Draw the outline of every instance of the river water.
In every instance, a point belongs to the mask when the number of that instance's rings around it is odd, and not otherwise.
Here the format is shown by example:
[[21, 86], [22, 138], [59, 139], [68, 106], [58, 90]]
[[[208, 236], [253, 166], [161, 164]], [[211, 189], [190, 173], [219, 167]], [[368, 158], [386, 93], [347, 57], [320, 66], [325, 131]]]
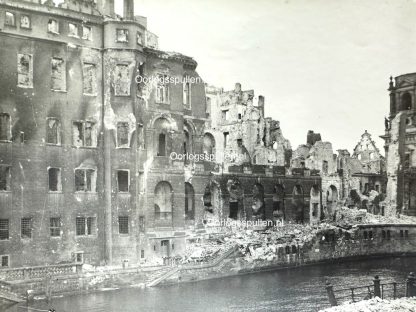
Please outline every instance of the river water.
[[30, 312], [47, 310], [52, 307], [58, 312], [100, 312], [173, 311], [271, 311], [290, 312], [317, 311], [321, 308], [328, 307], [328, 301], [325, 289], [325, 282], [328, 278], [335, 287], [367, 285], [371, 284], [375, 275], [379, 275], [383, 282], [392, 281], [403, 282], [409, 273], [416, 270], [416, 256], [405, 258], [391, 258], [354, 261], [336, 264], [325, 264], [292, 269], [258, 273], [190, 283], [144, 289], [129, 289], [115, 290], [83, 295], [70, 296], [63, 298], [54, 298], [49, 304], [45, 302], [37, 302], [28, 308], [23, 304], [3, 308], [5, 312]]

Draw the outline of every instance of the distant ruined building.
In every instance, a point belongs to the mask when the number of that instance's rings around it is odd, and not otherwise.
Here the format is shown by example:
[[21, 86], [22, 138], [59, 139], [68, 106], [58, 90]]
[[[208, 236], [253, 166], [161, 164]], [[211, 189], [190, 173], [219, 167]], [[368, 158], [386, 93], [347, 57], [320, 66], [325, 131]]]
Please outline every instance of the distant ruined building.
[[[238, 82], [231, 91], [205, 85], [196, 71], [197, 63], [193, 58], [177, 53], [158, 50], [158, 37], [148, 31], [146, 18], [134, 15], [134, 0], [124, 0], [124, 16], [114, 14], [114, 1], [65, 1], [57, 7], [52, 1], [24, 0], [0, 0], [0, 215], [0, 261], [2, 268], [74, 262], [96, 264], [120, 264], [125, 260], [137, 263], [183, 255], [189, 235], [202, 235], [211, 231], [208, 221], [230, 218], [237, 220], [281, 220], [304, 223], [317, 223], [331, 217], [337, 203], [365, 208], [376, 213], [384, 213], [383, 198], [386, 187], [385, 164], [370, 135], [365, 132], [352, 155], [341, 149], [335, 156], [331, 143], [322, 141], [321, 135], [309, 130], [306, 143], [294, 150], [283, 135], [279, 122], [264, 116], [265, 97], [243, 90]], [[406, 149], [395, 139], [404, 132], [399, 113], [391, 122], [388, 161]], [[412, 176], [411, 169], [387, 167], [389, 177], [388, 200], [403, 203], [391, 195], [394, 191], [393, 181], [404, 181]], [[404, 99], [400, 78], [392, 92]], [[403, 152], [400, 157], [411, 160], [411, 152]], [[199, 159], [185, 155], [205, 156]], [[411, 205], [403, 209], [412, 210]]]

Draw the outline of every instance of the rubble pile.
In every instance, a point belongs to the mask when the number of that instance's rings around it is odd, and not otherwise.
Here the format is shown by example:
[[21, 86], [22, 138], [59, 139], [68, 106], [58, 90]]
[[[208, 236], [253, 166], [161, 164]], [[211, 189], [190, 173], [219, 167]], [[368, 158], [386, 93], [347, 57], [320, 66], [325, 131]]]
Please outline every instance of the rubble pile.
[[394, 300], [384, 300], [377, 297], [372, 299], [350, 304], [343, 305], [329, 308], [321, 311], [322, 312], [384, 312], [388, 311], [407, 312], [416, 312], [416, 297], [408, 298], [402, 298]]
[[344, 228], [350, 228], [354, 225], [361, 224], [416, 224], [416, 218], [411, 216], [400, 215], [397, 217], [389, 217], [380, 215], [376, 215], [369, 213], [364, 209], [360, 209], [343, 207], [337, 207], [335, 211], [335, 222], [337, 226]]

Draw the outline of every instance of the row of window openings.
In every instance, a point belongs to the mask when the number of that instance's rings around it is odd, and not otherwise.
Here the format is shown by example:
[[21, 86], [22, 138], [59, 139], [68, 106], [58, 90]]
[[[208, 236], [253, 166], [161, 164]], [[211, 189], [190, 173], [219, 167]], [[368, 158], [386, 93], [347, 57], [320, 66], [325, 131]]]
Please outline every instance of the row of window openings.
[[[76, 236], [91, 236], [96, 234], [96, 217], [77, 217], [75, 221], [76, 230], [75, 232]], [[33, 222], [32, 218], [21, 218], [21, 239], [31, 239], [33, 234]], [[54, 217], [50, 219], [49, 227], [50, 233], [50, 237], [62, 237], [62, 219], [58, 217]], [[0, 240], [9, 240], [10, 236], [10, 232], [9, 219], [0, 219]], [[129, 216], [118, 216], [119, 234], [129, 234]]]
[[[391, 238], [391, 231], [389, 230], [382, 230], [381, 235], [382, 233], [382, 238], [385, 239], [390, 240]], [[366, 239], [373, 239], [373, 231], [363, 231], [363, 238]], [[409, 236], [409, 231], [407, 230], [400, 230], [399, 235], [400, 233], [400, 238], [408, 238]]]
[[[96, 192], [96, 178], [97, 178], [95, 169], [75, 169], [75, 192]], [[61, 169], [59, 168], [48, 168], [48, 188], [49, 192], [61, 192], [62, 188]], [[0, 191], [11, 191], [11, 171], [9, 166], [0, 166]], [[125, 170], [117, 170], [117, 191], [120, 192], [125, 193], [129, 192], [129, 171]]]
[[[16, 27], [16, 14], [12, 12], [6, 11], [5, 16], [5, 25], [11, 27]], [[73, 37], [79, 38], [80, 29], [79, 25], [72, 23], [68, 23], [68, 36]], [[59, 22], [53, 18], [48, 21], [48, 26], [47, 28], [49, 33], [59, 34]], [[20, 15], [20, 28], [27, 29], [31, 29], [31, 17], [28, 15]], [[82, 39], [92, 41], [92, 28], [88, 26], [82, 24]]]
[[[86, 121], [77, 121], [73, 123], [73, 145], [77, 147], [96, 147], [97, 143], [96, 136], [96, 125], [94, 122]], [[53, 118], [47, 118], [46, 143], [54, 145], [61, 145], [61, 125], [60, 120]], [[129, 147], [129, 126], [128, 122], [117, 122], [117, 147]], [[0, 113], [0, 141], [11, 141], [11, 122], [10, 115], [5, 113]], [[23, 144], [24, 138], [24, 133], [21, 131], [21, 141]]]
[[[33, 56], [30, 54], [18, 54], [18, 62], [17, 66], [18, 80], [18, 86], [24, 88], [33, 88]], [[61, 58], [53, 57], [51, 61], [51, 89], [55, 91], [66, 91], [66, 68], [65, 61]], [[83, 63], [83, 95], [97, 95], [97, 72], [96, 65], [91, 63]]]

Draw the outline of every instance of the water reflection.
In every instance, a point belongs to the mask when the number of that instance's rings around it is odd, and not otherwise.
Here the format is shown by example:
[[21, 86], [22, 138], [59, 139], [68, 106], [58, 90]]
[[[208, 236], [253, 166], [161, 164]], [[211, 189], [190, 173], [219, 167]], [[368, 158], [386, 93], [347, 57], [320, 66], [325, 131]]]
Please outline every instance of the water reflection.
[[416, 256], [406, 258], [392, 258], [349, 262], [341, 264], [326, 264], [281, 271], [265, 272], [213, 280], [162, 287], [143, 289], [126, 289], [60, 298], [54, 298], [50, 304], [43, 302], [36, 302], [32, 307], [28, 308], [21, 304], [13, 307], [2, 307], [8, 312], [25, 312], [41, 310], [48, 310], [51, 306], [58, 312], [112, 312], [163, 311], [161, 312], [182, 311], [276, 311], [282, 312], [305, 311], [317, 311], [321, 308], [328, 306], [325, 288], [325, 281], [328, 277], [335, 286], [341, 284], [348, 285], [371, 284], [375, 275], [379, 275], [383, 282], [396, 280], [400, 282], [404, 281], [410, 271], [416, 271]]

